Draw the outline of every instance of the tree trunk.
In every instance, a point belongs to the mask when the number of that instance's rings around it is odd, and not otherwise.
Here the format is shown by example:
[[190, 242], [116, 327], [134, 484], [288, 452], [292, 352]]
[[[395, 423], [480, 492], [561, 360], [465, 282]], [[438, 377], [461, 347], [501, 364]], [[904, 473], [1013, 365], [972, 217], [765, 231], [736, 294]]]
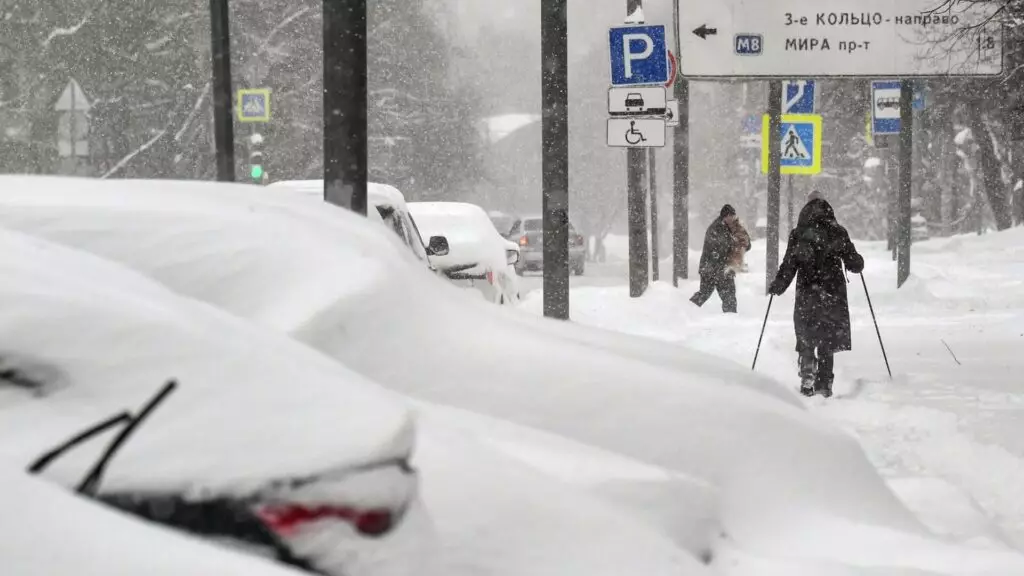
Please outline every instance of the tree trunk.
[[1000, 161], [996, 155], [991, 135], [984, 121], [979, 106], [969, 106], [967, 112], [971, 130], [978, 148], [980, 179], [994, 217], [997, 229], [1001, 231], [1012, 227], [1013, 221], [1007, 200], [1006, 188], [1002, 180], [1001, 167]]

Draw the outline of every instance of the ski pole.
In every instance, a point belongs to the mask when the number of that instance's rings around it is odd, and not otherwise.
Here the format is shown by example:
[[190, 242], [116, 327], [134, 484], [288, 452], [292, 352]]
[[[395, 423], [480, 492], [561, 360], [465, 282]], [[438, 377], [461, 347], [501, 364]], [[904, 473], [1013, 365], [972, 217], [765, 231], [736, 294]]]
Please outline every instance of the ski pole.
[[891, 371], [877, 321], [864, 276], [861, 273], [862, 282], [871, 313], [883, 356], [889, 376], [890, 380], [892, 380], [892, 375]]
[[764, 321], [758, 342], [756, 351], [751, 370], [754, 371], [755, 369], [758, 356], [770, 311], [774, 296], [775, 295], [770, 295], [768, 306], [766, 312]]

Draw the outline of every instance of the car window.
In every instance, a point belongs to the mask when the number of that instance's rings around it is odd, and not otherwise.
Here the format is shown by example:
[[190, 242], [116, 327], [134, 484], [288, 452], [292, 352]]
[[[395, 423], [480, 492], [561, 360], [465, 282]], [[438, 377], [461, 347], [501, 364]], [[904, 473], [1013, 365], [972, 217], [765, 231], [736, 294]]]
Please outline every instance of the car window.
[[543, 224], [541, 219], [530, 219], [524, 221], [525, 227], [525, 231], [530, 232], [539, 231], [543, 231]]
[[517, 235], [521, 233], [522, 221], [517, 219], [512, 226], [509, 233], [510, 236]]

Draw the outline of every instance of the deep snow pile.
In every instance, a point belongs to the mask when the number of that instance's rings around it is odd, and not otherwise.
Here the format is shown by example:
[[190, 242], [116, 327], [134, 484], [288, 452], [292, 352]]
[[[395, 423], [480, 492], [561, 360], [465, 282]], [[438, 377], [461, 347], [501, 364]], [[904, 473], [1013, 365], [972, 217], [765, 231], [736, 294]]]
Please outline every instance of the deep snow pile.
[[[857, 243], [867, 260], [865, 275], [895, 377], [889, 382], [859, 275], [851, 275], [849, 287], [855, 350], [837, 355], [837, 397], [829, 401], [817, 398], [807, 402], [812, 409], [856, 433], [894, 490], [932, 529], [950, 539], [999, 548], [1008, 544], [1024, 548], [1024, 501], [1017, 480], [1024, 471], [1024, 445], [1019, 432], [1024, 423], [1024, 396], [1015, 385], [1024, 366], [1019, 353], [1024, 331], [1024, 229], [995, 234], [940, 239], [914, 244], [912, 278], [898, 291], [895, 287], [895, 266], [883, 244]], [[696, 290], [697, 279], [681, 282], [679, 291], [664, 283], [655, 284], [642, 299], [630, 299], [625, 288], [574, 288], [571, 299], [573, 320], [595, 326], [687, 344], [749, 368], [768, 300], [764, 295], [763, 241], [748, 254], [752, 272], [739, 276], [740, 316], [723, 316], [716, 296], [700, 310], [686, 299]], [[793, 290], [774, 301], [757, 370], [772, 375], [788, 387], [797, 386], [792, 318]], [[540, 315], [542, 294], [527, 295], [523, 308]]]
[[[140, 405], [166, 377], [177, 376], [181, 386], [116, 455], [103, 484], [110, 489], [176, 489], [241, 495], [272, 480], [403, 455], [413, 441], [405, 401], [297, 342], [198, 302], [188, 301], [129, 270], [89, 255], [0, 229], [0, 332], [3, 336], [5, 367], [57, 367], [62, 378], [40, 398], [14, 387], [0, 385], [0, 459], [4, 466], [22, 467], [81, 428], [118, 411]], [[670, 539], [604, 503], [574, 491], [494, 447], [476, 441], [431, 412], [444, 409], [420, 403], [416, 408], [427, 420], [420, 425], [414, 464], [420, 468], [423, 506], [416, 503], [396, 532], [381, 540], [336, 544], [347, 575], [403, 576], [412, 572], [450, 576], [518, 576], [522, 574], [618, 575], [640, 567], [644, 573], [668, 576], [683, 573], [699, 576], [706, 569]], [[106, 443], [99, 438], [59, 459], [45, 475], [71, 485]], [[0, 528], [0, 542], [17, 526]], [[339, 495], [351, 503], [359, 493]]]
[[[95, 252], [145, 272], [174, 289], [290, 333], [387, 386], [426, 400], [456, 406], [545, 430], [696, 478], [690, 498], [718, 502], [718, 491], [700, 488], [735, 481], [737, 494], [772, 486], [756, 513], [783, 518], [790, 507], [812, 508], [852, 521], [923, 533], [923, 528], [886, 487], [852, 438], [799, 408], [795, 397], [764, 379], [687, 348], [646, 343], [625, 336], [542, 320], [473, 301], [425, 270], [379, 227], [344, 210], [297, 201], [291, 195], [255, 187], [197, 183], [23, 179], [4, 179], [0, 202], [0, 223]], [[707, 542], [688, 542], [690, 549], [701, 549]], [[709, 523], [707, 533], [720, 528]]]
[[0, 555], [4, 576], [192, 576], [199, 574], [216, 574], [220, 576], [299, 576], [303, 573], [213, 545], [165, 528], [146, 523], [76, 496], [44, 481], [7, 468], [5, 464], [0, 470], [0, 509]]

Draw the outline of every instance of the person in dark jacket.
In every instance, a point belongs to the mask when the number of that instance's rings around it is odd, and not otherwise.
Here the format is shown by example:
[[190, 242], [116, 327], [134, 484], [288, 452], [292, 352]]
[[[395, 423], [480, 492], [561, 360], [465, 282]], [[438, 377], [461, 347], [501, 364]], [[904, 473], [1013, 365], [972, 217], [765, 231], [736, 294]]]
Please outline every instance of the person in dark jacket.
[[[727, 204], [720, 210], [720, 215], [707, 229], [699, 265], [700, 285], [699, 290], [689, 299], [698, 306], [702, 306], [717, 289], [722, 303], [723, 313], [737, 313], [736, 287], [734, 273], [728, 265], [735, 246], [735, 240], [729, 225], [737, 218], [735, 209]], [[750, 245], [747, 241], [745, 249], [750, 250]]]
[[860, 273], [864, 267], [864, 259], [857, 251], [845, 228], [838, 224], [832, 206], [819, 197], [809, 201], [801, 211], [797, 225], [790, 235], [786, 253], [776, 276], [769, 288], [769, 294], [782, 295], [796, 278], [796, 298], [794, 312], [794, 326], [796, 334], [801, 393], [808, 397], [818, 393], [828, 397], [832, 395], [834, 353], [852, 349], [851, 330], [844, 265], [849, 272]]

